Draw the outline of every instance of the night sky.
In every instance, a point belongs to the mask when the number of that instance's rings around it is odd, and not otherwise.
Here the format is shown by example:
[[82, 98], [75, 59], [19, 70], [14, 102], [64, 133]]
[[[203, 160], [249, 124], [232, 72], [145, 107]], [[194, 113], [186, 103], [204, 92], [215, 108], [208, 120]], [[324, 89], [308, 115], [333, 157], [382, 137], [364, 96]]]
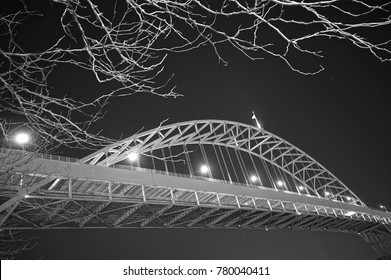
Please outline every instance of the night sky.
[[[235, 50], [226, 47], [221, 51], [229, 66], [220, 65], [212, 49], [207, 47], [186, 53], [169, 55], [166, 62], [166, 77], [174, 73], [173, 83], [184, 96], [179, 98], [163, 98], [148, 94], [137, 94], [130, 97], [113, 99], [104, 119], [94, 126], [103, 130], [103, 135], [119, 139], [130, 136], [143, 128], [147, 130], [158, 126], [161, 121], [168, 118], [168, 123], [202, 119], [220, 119], [252, 124], [250, 112], [254, 111], [265, 129], [283, 138], [303, 150], [332, 172], [365, 202], [368, 206], [377, 208], [381, 203], [391, 210], [390, 162], [391, 152], [388, 146], [391, 141], [390, 123], [391, 113], [389, 100], [391, 64], [380, 62], [367, 51], [359, 49], [347, 42], [323, 39], [313, 41], [315, 47], [322, 49], [325, 58], [302, 61], [305, 66], [320, 63], [326, 70], [314, 76], [306, 76], [293, 72], [280, 60], [268, 56], [262, 61], [251, 61]], [[19, 258], [68, 259], [373, 259], [377, 256], [360, 237], [352, 234], [319, 232], [201, 229], [114, 229], [101, 230], [55, 230], [45, 231], [34, 249], [23, 254]], [[104, 92], [108, 86], [96, 84], [92, 74], [70, 66], [57, 68], [51, 78], [54, 94], [95, 95]], [[92, 151], [75, 150], [58, 151], [69, 156], [81, 158]]]

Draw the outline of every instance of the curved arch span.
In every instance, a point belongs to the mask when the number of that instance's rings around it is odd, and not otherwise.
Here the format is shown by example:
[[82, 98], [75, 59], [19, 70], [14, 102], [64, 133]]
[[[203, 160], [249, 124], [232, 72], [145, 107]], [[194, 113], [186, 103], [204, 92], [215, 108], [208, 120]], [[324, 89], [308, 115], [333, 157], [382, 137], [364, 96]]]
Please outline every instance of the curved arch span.
[[270, 164], [280, 172], [287, 174], [296, 182], [300, 183], [300, 188], [305, 188], [306, 194], [362, 206], [366, 206], [352, 191], [327, 169], [306, 153], [289, 142], [274, 134], [251, 125], [230, 121], [209, 119], [211, 120], [201, 120], [189, 121], [166, 125], [162, 125], [153, 129], [135, 134], [125, 139], [104, 148], [80, 160], [80, 162], [95, 165], [103, 165], [110, 166], [123, 161], [133, 152], [140, 154], [150, 153], [156, 150], [169, 147], [193, 145], [224, 147], [247, 154], [250, 158], [254, 157]]

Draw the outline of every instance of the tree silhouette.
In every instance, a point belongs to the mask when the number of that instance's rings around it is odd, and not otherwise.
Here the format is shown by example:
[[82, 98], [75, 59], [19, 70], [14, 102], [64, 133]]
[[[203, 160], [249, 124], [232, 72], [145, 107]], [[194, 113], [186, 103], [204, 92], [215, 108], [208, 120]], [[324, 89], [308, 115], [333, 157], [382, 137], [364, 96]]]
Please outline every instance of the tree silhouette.
[[[323, 1], [273, 0], [221, 0], [217, 1], [197, 0], [178, 1], [166, 0], [147, 0], [143, 1], [119, 0], [114, 2], [89, 0], [54, 0], [46, 2], [47, 7], [21, 1], [11, 4], [1, 13], [0, 22], [1, 33], [0, 66], [0, 124], [14, 127], [20, 124], [27, 126], [46, 142], [72, 146], [107, 145], [111, 140], [90, 129], [91, 125], [103, 117], [109, 101], [113, 96], [126, 96], [138, 93], [148, 93], [166, 97], [176, 97], [181, 95], [170, 84], [170, 75], [163, 75], [166, 56], [172, 53], [187, 52], [205, 45], [211, 46], [220, 62], [227, 63], [221, 49], [229, 45], [250, 59], [257, 61], [269, 56], [280, 58], [292, 70], [305, 75], [316, 74], [323, 70], [317, 59], [322, 56], [322, 38], [346, 40], [357, 47], [367, 50], [381, 61], [389, 61], [391, 57], [390, 37], [386, 31], [391, 22], [390, 15], [391, 4], [387, 1], [369, 1], [351, 0], [345, 1], [327, 0]], [[79, 98], [55, 95], [49, 81], [51, 72], [64, 65], [69, 65], [89, 71], [99, 83], [113, 84], [112, 90], [88, 98]], [[20, 30], [35, 21], [44, 21], [46, 15], [54, 13], [45, 24], [54, 26], [55, 32], [43, 40], [37, 33], [32, 41], [40, 41], [39, 47], [31, 47], [24, 36], [20, 36]], [[314, 57], [314, 65], [309, 69], [301, 64], [302, 58]], [[3, 130], [3, 135], [10, 132]]]

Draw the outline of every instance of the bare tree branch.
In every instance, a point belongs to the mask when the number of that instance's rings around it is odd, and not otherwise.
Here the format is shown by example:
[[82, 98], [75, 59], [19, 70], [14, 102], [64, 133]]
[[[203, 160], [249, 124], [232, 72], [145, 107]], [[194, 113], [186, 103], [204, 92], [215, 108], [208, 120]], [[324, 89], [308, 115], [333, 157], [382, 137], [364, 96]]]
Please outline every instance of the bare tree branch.
[[[171, 78], [163, 79], [165, 60], [170, 53], [187, 52], [205, 45], [211, 46], [220, 62], [227, 63], [221, 51], [223, 46], [230, 45], [250, 59], [257, 60], [270, 56], [280, 58], [291, 70], [305, 75], [316, 74], [323, 70], [321, 64], [308, 70], [299, 63], [301, 57], [322, 57], [321, 39], [326, 38], [346, 40], [359, 48], [366, 49], [380, 61], [390, 62], [391, 52], [389, 33], [391, 5], [389, 1], [372, 1], [350, 0], [346, 1], [328, 0], [323, 1], [271, 0], [221, 0], [217, 1], [197, 0], [146, 0], [142, 1], [128, 0], [118, 0], [113, 3], [94, 0], [51, 0], [53, 9], [62, 11], [57, 23], [62, 30], [52, 44], [37, 50], [26, 48], [17, 34], [26, 22], [34, 17], [38, 21], [47, 10], [32, 10], [22, 1], [0, 16], [0, 36], [3, 42], [0, 49], [0, 113], [6, 114], [7, 118], [1, 115], [1, 123], [8, 123], [13, 127], [22, 123], [37, 134], [44, 141], [61, 145], [89, 147], [108, 144], [113, 141], [90, 128], [103, 117], [110, 100], [116, 96], [128, 96], [137, 93], [148, 93], [166, 97], [180, 96], [170, 84]], [[52, 72], [62, 65], [69, 65], [91, 72], [99, 83], [113, 83], [113, 90], [96, 95], [88, 100], [65, 96], [56, 98], [48, 80]], [[375, 33], [388, 35], [374, 36]]]

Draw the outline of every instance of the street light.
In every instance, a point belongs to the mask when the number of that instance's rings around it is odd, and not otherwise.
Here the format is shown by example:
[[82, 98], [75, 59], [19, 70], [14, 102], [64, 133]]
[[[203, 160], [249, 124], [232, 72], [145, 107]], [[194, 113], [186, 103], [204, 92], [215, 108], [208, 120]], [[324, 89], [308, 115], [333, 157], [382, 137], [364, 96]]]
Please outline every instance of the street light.
[[24, 132], [18, 132], [14, 137], [14, 141], [19, 145], [22, 147], [23, 155], [25, 151], [25, 145], [29, 143], [30, 141], [30, 135], [28, 133]]
[[280, 180], [278, 180], [277, 183], [278, 186], [281, 187], [284, 185], [284, 182]]
[[209, 169], [207, 165], [202, 165], [200, 171], [202, 171], [200, 172], [204, 174], [208, 173]]
[[257, 176], [253, 175], [250, 177], [250, 179], [252, 183], [256, 183], [258, 180]]
[[304, 187], [300, 185], [299, 187], [298, 187], [300, 191], [304, 191]]
[[388, 212], [387, 208], [383, 205], [380, 205], [380, 208], [384, 209], [387, 213]]
[[26, 144], [30, 141], [30, 136], [29, 134], [24, 132], [19, 132], [21, 133], [17, 133], [14, 138], [15, 142], [20, 145], [24, 146]]
[[128, 159], [132, 162], [136, 161], [136, 159], [137, 161], [139, 156], [138, 153], [134, 152], [132, 152], [128, 155]]

